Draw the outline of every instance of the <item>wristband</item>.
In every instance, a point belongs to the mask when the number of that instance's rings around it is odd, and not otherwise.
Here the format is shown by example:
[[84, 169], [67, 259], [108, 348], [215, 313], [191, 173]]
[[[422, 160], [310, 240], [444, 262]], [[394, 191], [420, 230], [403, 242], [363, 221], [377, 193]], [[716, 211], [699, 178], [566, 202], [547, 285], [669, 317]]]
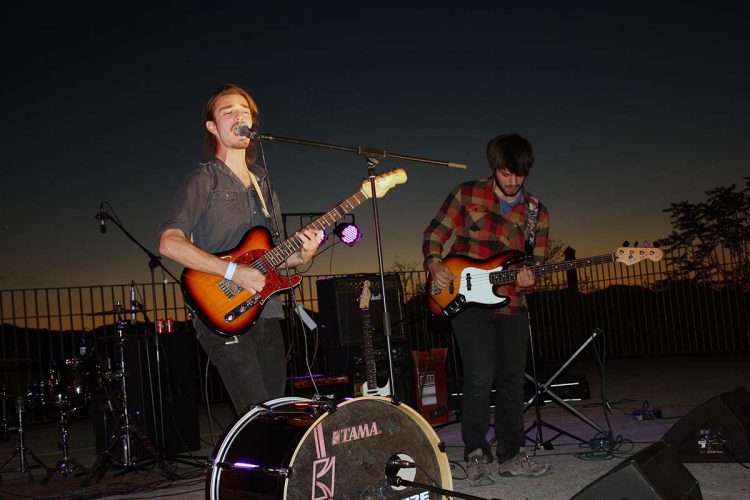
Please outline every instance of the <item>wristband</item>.
[[224, 275], [225, 280], [226, 279], [231, 280], [234, 274], [237, 267], [237, 264], [234, 262], [229, 262], [228, 266]]

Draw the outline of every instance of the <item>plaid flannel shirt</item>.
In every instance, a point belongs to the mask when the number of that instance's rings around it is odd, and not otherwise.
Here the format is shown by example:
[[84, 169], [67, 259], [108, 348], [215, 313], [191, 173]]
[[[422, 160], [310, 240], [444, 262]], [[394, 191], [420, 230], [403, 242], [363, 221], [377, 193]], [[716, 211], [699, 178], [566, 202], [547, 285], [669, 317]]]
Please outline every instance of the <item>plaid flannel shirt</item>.
[[[436, 215], [425, 229], [422, 249], [425, 268], [433, 261], [442, 261], [444, 243], [453, 235], [455, 239], [449, 253], [479, 259], [486, 259], [494, 256], [503, 251], [512, 249], [525, 251], [525, 238], [527, 198], [531, 194], [524, 191], [523, 199], [503, 216], [501, 212], [501, 205], [493, 189], [493, 177], [467, 182], [458, 186], [449, 194]], [[544, 262], [547, 255], [547, 247], [550, 218], [546, 207], [539, 203], [533, 252], [534, 260]], [[500, 288], [500, 294], [510, 296], [509, 306], [494, 309], [498, 314], [518, 315], [526, 303], [523, 293], [514, 285], [508, 285]], [[522, 290], [527, 293], [534, 289]]]

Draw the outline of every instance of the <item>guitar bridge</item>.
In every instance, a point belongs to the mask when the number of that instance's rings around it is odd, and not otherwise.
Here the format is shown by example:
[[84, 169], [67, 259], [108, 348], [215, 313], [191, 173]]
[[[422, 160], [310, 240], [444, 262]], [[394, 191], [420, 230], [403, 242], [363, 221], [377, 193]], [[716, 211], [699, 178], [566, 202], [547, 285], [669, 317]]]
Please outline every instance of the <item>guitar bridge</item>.
[[226, 296], [230, 299], [232, 299], [242, 291], [245, 289], [239, 287], [236, 283], [231, 280], [227, 279], [222, 279], [219, 283], [219, 287]]
[[462, 308], [463, 308], [466, 303], [466, 299], [463, 295], [459, 294], [456, 298], [443, 308], [442, 315], [445, 316], [451, 316], [456, 313]]
[[228, 323], [231, 323], [235, 320], [240, 316], [249, 310], [259, 302], [261, 297], [260, 294], [256, 294], [256, 295], [247, 300], [243, 302], [231, 311], [224, 316], [224, 320]]

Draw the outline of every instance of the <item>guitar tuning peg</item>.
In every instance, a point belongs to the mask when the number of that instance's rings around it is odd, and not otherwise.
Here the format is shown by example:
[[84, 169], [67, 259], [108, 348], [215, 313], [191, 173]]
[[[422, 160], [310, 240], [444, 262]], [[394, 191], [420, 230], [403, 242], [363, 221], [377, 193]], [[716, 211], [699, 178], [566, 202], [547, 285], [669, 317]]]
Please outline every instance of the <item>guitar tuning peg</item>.
[[645, 248], [649, 248], [650, 246], [649, 242], [646, 240], [645, 239], [643, 245]]
[[625, 247], [629, 247], [630, 244], [629, 241], [625, 240], [624, 242], [623, 240], [622, 246]]
[[633, 245], [634, 247], [638, 247], [639, 242], [636, 240]]

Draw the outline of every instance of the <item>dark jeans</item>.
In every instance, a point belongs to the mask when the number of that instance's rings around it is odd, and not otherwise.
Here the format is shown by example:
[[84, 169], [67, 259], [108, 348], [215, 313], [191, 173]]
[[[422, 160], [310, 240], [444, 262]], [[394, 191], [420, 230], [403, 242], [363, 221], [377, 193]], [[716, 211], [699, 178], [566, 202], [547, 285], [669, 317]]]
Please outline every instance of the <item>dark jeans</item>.
[[237, 413], [240, 414], [246, 405], [262, 403], [284, 395], [286, 380], [286, 355], [282, 331], [278, 320], [260, 318], [249, 331], [238, 337], [239, 343], [227, 345], [228, 340], [213, 333], [198, 320], [194, 321], [198, 340], [206, 353], [210, 353], [210, 360], [216, 367]]
[[463, 396], [461, 402], [462, 437], [465, 445], [465, 455], [480, 448], [488, 455], [493, 455], [486, 438], [490, 420], [490, 394], [494, 377], [496, 390], [495, 405], [495, 437], [497, 441], [496, 455], [500, 463], [516, 455], [524, 442], [523, 423], [524, 378], [528, 340], [528, 317], [524, 309], [519, 316], [497, 314], [490, 309], [476, 308], [466, 308], [451, 321], [458, 344], [463, 365]]

